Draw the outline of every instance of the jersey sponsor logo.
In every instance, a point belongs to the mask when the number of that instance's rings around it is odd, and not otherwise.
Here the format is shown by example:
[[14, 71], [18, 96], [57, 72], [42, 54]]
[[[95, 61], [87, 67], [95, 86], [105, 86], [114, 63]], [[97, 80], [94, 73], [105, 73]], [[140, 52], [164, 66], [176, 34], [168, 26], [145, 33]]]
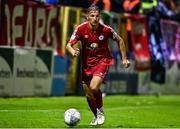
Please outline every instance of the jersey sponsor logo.
[[96, 43], [92, 43], [90, 46], [92, 50], [96, 50], [98, 48], [98, 44]]
[[104, 38], [103, 34], [102, 36], [101, 34], [99, 37], [99, 40], [103, 40]]

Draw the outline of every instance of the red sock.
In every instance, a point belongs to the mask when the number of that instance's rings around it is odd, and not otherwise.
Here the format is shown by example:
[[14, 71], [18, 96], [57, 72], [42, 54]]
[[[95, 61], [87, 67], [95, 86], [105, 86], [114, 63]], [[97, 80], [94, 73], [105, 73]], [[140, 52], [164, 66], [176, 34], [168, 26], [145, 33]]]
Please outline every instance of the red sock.
[[102, 97], [102, 93], [101, 90], [98, 90], [98, 92], [94, 94], [94, 95], [96, 99], [97, 108], [100, 109], [103, 105]]
[[96, 99], [95, 98], [91, 99], [87, 98], [87, 101], [89, 106], [95, 117], [96, 117], [97, 112]]

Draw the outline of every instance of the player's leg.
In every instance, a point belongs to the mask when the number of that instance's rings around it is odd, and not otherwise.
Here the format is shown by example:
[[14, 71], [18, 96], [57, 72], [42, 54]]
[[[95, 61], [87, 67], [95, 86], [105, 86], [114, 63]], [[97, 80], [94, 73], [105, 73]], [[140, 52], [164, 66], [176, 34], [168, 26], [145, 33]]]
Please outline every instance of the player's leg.
[[102, 77], [98, 76], [93, 76], [93, 77], [90, 84], [90, 88], [93, 92], [94, 98], [95, 96], [97, 111], [97, 124], [101, 125], [102, 124], [104, 123], [105, 119], [105, 118], [102, 106], [103, 106], [102, 103], [103, 105], [102, 95], [102, 91], [101, 93], [100, 87], [103, 81]]
[[84, 84], [83, 83], [83, 87], [86, 98], [89, 106], [95, 117], [96, 117], [97, 112], [96, 107], [97, 109], [96, 105], [96, 101], [93, 93], [89, 87], [88, 85]]
[[94, 115], [94, 116], [91, 122], [90, 121], [90, 125], [97, 125], [97, 111], [96, 100], [95, 99], [97, 98], [95, 98], [93, 93], [91, 89], [90, 90], [89, 85], [83, 84], [83, 87], [86, 98], [89, 106]]
[[97, 109], [103, 112], [103, 107], [102, 109], [103, 105], [102, 92], [100, 89], [98, 91], [94, 93], [94, 97], [96, 98], [96, 103]]
[[87, 101], [89, 107], [94, 115], [93, 119], [90, 124], [91, 125], [97, 125], [97, 119], [96, 121], [97, 117], [97, 110], [96, 101], [93, 93], [89, 86], [91, 81], [92, 77], [91, 75], [87, 75], [84, 71], [83, 73], [82, 71], [81, 82], [83, 86], [84, 91]]
[[99, 76], [94, 75], [90, 83], [90, 89], [94, 92], [92, 93], [97, 93], [98, 92], [103, 81], [103, 79]]
[[102, 93], [100, 89], [100, 87], [102, 83], [103, 79], [102, 81], [102, 77], [97, 76], [93, 76], [93, 79], [91, 80], [90, 87], [93, 92], [93, 94], [96, 99], [97, 108], [100, 109], [101, 109], [103, 104], [102, 97]]

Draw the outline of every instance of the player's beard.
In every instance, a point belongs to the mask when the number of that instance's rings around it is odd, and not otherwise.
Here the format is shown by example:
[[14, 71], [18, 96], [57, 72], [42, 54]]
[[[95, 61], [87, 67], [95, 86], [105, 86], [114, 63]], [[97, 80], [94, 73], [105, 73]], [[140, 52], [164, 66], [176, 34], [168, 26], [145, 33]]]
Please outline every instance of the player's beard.
[[96, 22], [91, 22], [91, 25], [92, 29], [96, 29], [98, 27], [99, 23], [99, 22], [94, 21]]

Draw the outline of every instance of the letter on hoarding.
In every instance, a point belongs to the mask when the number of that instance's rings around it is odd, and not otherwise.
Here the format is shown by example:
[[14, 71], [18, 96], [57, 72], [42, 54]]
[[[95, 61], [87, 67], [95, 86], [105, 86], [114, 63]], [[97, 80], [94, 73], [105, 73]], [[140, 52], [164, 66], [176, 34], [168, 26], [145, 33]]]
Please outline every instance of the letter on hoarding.
[[35, 46], [39, 46], [43, 48], [44, 46], [45, 48], [46, 43], [44, 43], [42, 39], [45, 32], [45, 24], [46, 18], [45, 13], [45, 9], [39, 8], [37, 10], [36, 22], [36, 26], [35, 41]]
[[23, 5], [19, 5], [15, 6], [15, 7], [13, 11], [12, 20], [12, 42], [15, 46], [16, 40], [17, 38], [22, 37], [22, 32], [23, 26], [21, 25], [16, 24], [16, 21], [17, 17], [22, 17], [23, 15], [24, 10], [23, 9]]
[[25, 31], [26, 29], [25, 34], [25, 46], [32, 46], [33, 40], [33, 31], [32, 24], [33, 26], [32, 19], [32, 8], [29, 8], [28, 11], [26, 25], [26, 27]]
[[10, 17], [10, 12], [9, 7], [7, 4], [5, 7], [5, 13], [7, 20], [6, 19], [7, 23], [7, 45], [10, 45], [11, 41], [10, 28], [10, 20], [11, 22]]
[[49, 12], [49, 14], [47, 22], [47, 32], [46, 30], [47, 34], [47, 37], [46, 35], [47, 39], [47, 44], [50, 44], [50, 33], [52, 37], [52, 45], [55, 49], [55, 47], [57, 43], [57, 39], [55, 33], [56, 35], [55, 28], [56, 27], [51, 27], [51, 21], [56, 18], [57, 13], [57, 9], [51, 9]]

